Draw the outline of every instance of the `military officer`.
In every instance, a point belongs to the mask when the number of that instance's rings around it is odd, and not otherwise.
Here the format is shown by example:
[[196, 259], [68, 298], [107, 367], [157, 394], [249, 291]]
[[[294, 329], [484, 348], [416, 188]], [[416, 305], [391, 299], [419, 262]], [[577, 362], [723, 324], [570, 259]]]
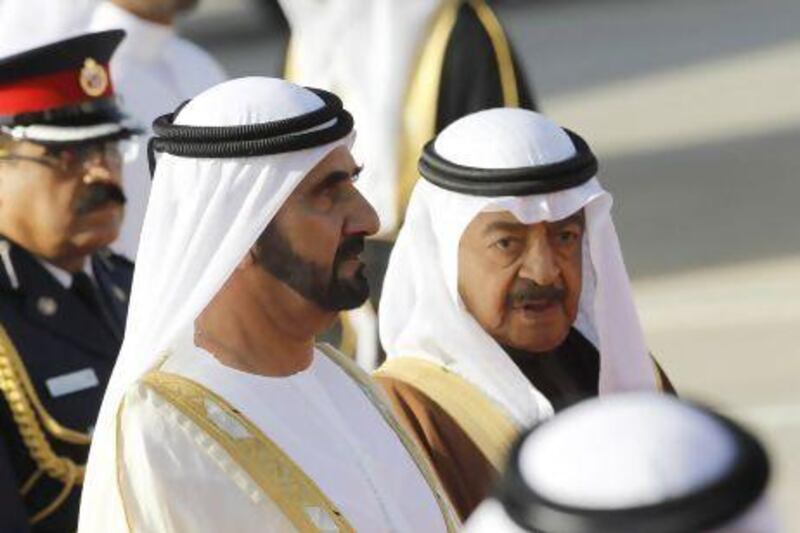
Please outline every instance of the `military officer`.
[[133, 264], [106, 249], [119, 233], [125, 199], [119, 180], [123, 152], [119, 145], [134, 133], [125, 123], [115, 100], [107, 64], [125, 32], [115, 30], [78, 36], [0, 59], [0, 510], [0, 531], [75, 531], [80, 491], [93, 425], [122, 339]]

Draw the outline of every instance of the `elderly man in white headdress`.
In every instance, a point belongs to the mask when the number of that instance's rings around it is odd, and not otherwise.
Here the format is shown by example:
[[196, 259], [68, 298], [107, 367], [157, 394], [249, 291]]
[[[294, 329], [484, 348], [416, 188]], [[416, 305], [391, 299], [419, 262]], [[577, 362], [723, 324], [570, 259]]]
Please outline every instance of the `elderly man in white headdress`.
[[329, 325], [339, 310], [362, 304], [369, 292], [359, 255], [365, 237], [378, 231], [377, 215], [351, 183], [359, 170], [348, 150], [353, 141], [352, 119], [333, 94], [267, 78], [243, 78], [218, 85], [194, 98], [184, 108], [156, 120], [152, 150], [159, 154], [139, 253], [124, 344], [104, 401], [89, 459], [79, 531], [209, 531], [453, 531], [452, 512], [432, 471], [362, 372], [346, 358], [328, 347], [314, 346], [314, 335]]
[[647, 352], [610, 213], [611, 198], [596, 179], [597, 162], [585, 141], [531, 110], [498, 108], [473, 114], [454, 122], [425, 147], [420, 163], [421, 178], [415, 189], [388, 268], [380, 315], [380, 337], [389, 359], [375, 374], [428, 453], [463, 519], [483, 499], [502, 464], [508, 447], [521, 429], [581, 399], [612, 392], [657, 389], [667, 382]]
[[[504, 28], [485, 0], [334, 0], [323, 2], [312, 0], [280, 0], [292, 31], [287, 56], [285, 74], [289, 80], [337, 92], [353, 112], [361, 133], [353, 150], [365, 163], [365, 179], [358, 184], [359, 189], [376, 208], [381, 221], [381, 231], [367, 242], [366, 257], [371, 259], [367, 272], [373, 285], [372, 303], [377, 304], [391, 247], [402, 221], [411, 191], [418, 177], [416, 162], [423, 144], [456, 119], [469, 113], [498, 106], [535, 108], [526, 74], [521, 68]], [[370, 319], [371, 309], [364, 309], [349, 315], [357, 333], [357, 353], [362, 366], [373, 367], [376, 355], [370, 349], [376, 345]]]
[[754, 436], [734, 422], [708, 409], [664, 395], [633, 393], [590, 400], [569, 409], [529, 432], [513, 448], [501, 480], [492, 496], [473, 513], [465, 529], [470, 533], [608, 533], [631, 532], [665, 533], [777, 533], [783, 529], [767, 495], [769, 463], [765, 450]]

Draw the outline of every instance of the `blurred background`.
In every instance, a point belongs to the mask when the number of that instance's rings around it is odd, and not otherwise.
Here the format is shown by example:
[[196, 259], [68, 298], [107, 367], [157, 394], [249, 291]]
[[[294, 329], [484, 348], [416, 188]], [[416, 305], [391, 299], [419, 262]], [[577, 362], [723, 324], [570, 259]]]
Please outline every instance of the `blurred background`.
[[[774, 493], [789, 531], [800, 531], [800, 459], [800, 268], [800, 162], [800, 3], [795, 0], [608, 0], [534, 1], [493, 1], [529, 76], [544, 112], [586, 137], [600, 158], [603, 182], [615, 196], [615, 219], [650, 345], [683, 396], [702, 400], [740, 419], [764, 437], [775, 459]], [[182, 23], [182, 33], [208, 49], [233, 76], [265, 73], [280, 74], [287, 33], [271, 3], [242, 0], [204, 0], [200, 9]]]

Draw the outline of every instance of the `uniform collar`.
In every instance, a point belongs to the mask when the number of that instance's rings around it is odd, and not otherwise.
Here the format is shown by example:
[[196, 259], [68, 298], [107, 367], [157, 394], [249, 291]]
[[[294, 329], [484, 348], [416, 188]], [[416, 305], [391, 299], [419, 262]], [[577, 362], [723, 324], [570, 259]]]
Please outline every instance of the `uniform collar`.
[[[58, 268], [46, 263], [0, 234], [0, 251], [7, 249], [3, 255], [9, 257], [0, 264], [0, 292], [8, 291], [16, 295], [21, 306], [20, 311], [27, 319], [80, 345], [99, 354], [115, 355], [119, 349], [119, 342], [107, 328], [98, 327], [97, 317], [91, 313], [68, 288], [51, 268]], [[95, 274], [102, 276], [103, 268], [99, 262]], [[108, 283], [101, 283], [97, 284], [103, 290], [103, 284], [108, 289]], [[117, 312], [124, 323], [124, 313]], [[93, 331], [93, 335], [87, 335], [86, 331]], [[101, 281], [94, 277], [95, 282]]]
[[[32, 254], [3, 235], [0, 235], [0, 289], [16, 291], [24, 291], [30, 272], [30, 268], [36, 268], [34, 264], [39, 264], [51, 277], [54, 283], [65, 289], [70, 289], [72, 282], [73, 274], [42, 259]], [[98, 282], [92, 257], [87, 257], [83, 270], [97, 285]]]
[[[72, 273], [64, 269], [54, 265], [44, 260], [37, 258], [41, 265], [66, 289], [71, 288], [73, 277]], [[83, 271], [96, 283], [91, 260], [88, 257], [84, 265]]]
[[126, 56], [132, 57], [141, 61], [156, 61], [163, 53], [165, 44], [174, 36], [174, 28], [168, 25], [164, 25], [144, 20], [121, 8], [109, 2], [104, 2], [95, 9], [90, 25], [90, 30], [99, 31], [104, 29], [119, 28], [125, 30], [127, 35], [116, 52], [115, 57]]

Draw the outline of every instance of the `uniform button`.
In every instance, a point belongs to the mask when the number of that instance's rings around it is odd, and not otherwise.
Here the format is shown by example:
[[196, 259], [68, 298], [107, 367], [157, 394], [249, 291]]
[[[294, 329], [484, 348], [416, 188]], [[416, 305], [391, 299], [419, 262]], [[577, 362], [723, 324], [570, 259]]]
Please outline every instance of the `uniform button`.
[[58, 308], [58, 304], [53, 298], [44, 296], [38, 299], [37, 304], [37, 308], [40, 313], [45, 316], [53, 316], [57, 312]]

